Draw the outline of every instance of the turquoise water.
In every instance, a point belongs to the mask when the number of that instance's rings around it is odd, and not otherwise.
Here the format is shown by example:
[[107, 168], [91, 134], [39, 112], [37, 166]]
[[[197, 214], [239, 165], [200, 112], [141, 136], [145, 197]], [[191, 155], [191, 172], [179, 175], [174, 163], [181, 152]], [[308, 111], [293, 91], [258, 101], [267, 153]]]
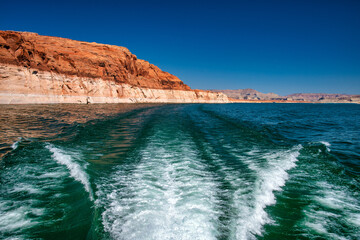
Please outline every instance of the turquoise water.
[[72, 105], [0, 106], [0, 153], [2, 158], [0, 166], [0, 239], [360, 239], [360, 105], [346, 104], [243, 104], [119, 105]]

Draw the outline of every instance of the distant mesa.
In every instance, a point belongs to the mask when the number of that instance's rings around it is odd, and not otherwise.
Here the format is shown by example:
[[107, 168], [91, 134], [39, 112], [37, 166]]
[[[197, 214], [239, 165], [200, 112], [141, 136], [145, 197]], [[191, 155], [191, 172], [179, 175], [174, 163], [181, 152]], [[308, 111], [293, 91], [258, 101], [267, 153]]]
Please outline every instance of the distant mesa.
[[210, 91], [225, 93], [229, 97], [231, 101], [238, 102], [299, 102], [322, 103], [360, 103], [360, 95], [335, 94], [311, 93], [298, 93], [285, 96], [281, 96], [277, 94], [273, 93], [262, 93], [253, 89], [247, 89], [225, 90], [214, 90], [214, 89]]
[[274, 93], [262, 93], [253, 89], [238, 89], [236, 90], [212, 90], [212, 91], [225, 93], [228, 97], [235, 99], [252, 100], [276, 100], [274, 99], [280, 100], [284, 98], [279, 95]]
[[317, 93], [295, 93], [297, 94], [293, 94], [286, 96], [287, 98], [297, 100], [302, 100], [300, 99], [307, 101], [323, 103], [360, 103], [360, 95], [339, 94], [335, 94]]
[[174, 75], [163, 71], [156, 66], [144, 60], [139, 59], [126, 48], [117, 46], [102, 44], [77, 41], [58, 37], [41, 36], [35, 33], [7, 31], [0, 31], [0, 103], [90, 103], [94, 102], [103, 103], [130, 102], [204, 102], [208, 103], [229, 102], [226, 95], [209, 91], [193, 90]]

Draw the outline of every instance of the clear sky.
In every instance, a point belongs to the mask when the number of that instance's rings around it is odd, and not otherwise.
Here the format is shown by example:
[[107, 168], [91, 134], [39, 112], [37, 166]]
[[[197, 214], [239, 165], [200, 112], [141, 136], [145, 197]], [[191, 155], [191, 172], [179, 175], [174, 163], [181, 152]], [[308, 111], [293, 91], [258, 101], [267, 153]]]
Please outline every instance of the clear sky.
[[153, 0], [143, 1], [139, 0], [115, 1], [102, 0], [72, 1], [44, 1], [28, 0], [26, 1], [1, 1], [0, 29], [36, 32], [42, 35], [58, 36], [78, 40], [125, 46], [139, 58], [144, 59], [177, 76], [192, 88], [205, 89], [226, 89], [253, 88], [262, 92], [274, 92], [282, 95], [300, 92], [318, 92], [360, 94], [360, 0], [334, 0], [294, 0], [202, 1], [159, 1]]

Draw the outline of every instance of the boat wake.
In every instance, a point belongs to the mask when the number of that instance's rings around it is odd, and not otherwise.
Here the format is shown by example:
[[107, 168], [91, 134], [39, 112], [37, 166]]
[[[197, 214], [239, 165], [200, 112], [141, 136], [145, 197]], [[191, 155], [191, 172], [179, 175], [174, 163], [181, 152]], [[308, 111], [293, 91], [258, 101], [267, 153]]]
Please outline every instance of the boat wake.
[[239, 154], [243, 149], [239, 146], [222, 143], [221, 151], [205, 140], [198, 144], [190, 132], [179, 129], [175, 130], [163, 128], [154, 127], [153, 134], [147, 137], [145, 144], [132, 154], [127, 164], [117, 166], [110, 177], [103, 177], [97, 184], [97, 206], [104, 209], [102, 216], [104, 230], [114, 239], [216, 239], [220, 238], [233, 239], [255, 239], [262, 234], [264, 224], [274, 223], [265, 211], [266, 207], [276, 203], [275, 191], [281, 191], [288, 178], [288, 171], [296, 166], [302, 145], [296, 146], [291, 149], [265, 150], [257, 149]]

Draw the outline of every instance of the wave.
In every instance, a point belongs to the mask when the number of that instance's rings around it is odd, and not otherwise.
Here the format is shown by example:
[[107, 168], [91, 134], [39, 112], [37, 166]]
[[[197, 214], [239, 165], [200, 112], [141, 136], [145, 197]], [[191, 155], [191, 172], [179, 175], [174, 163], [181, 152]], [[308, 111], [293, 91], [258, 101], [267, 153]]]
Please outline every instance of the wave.
[[275, 191], [281, 191], [289, 176], [287, 171], [295, 167], [299, 152], [302, 147], [303, 146], [299, 145], [290, 150], [270, 153], [262, 153], [256, 150], [249, 151], [247, 157], [242, 156], [238, 158], [243, 162], [247, 164], [249, 168], [256, 174], [256, 180], [253, 182], [248, 182], [248, 187], [246, 188], [239, 186], [233, 195], [235, 209], [237, 210], [237, 214], [236, 219], [233, 220], [236, 226], [234, 230], [233, 237], [236, 239], [256, 239], [256, 235], [262, 235], [264, 225], [274, 223], [265, 210], [267, 206], [276, 204]]
[[18, 146], [20, 141], [22, 140], [19, 140], [15, 142], [11, 145], [11, 147], [13, 150], [17, 149]]
[[89, 198], [93, 201], [94, 200], [93, 193], [89, 180], [89, 177], [85, 170], [86, 170], [86, 168], [87, 164], [85, 164], [81, 165], [74, 160], [72, 156], [67, 153], [63, 150], [58, 148], [53, 145], [48, 143], [45, 147], [51, 152], [52, 152], [53, 157], [58, 163], [67, 167], [70, 172], [71, 177], [72, 177], [83, 185], [85, 189], [89, 194]]
[[330, 152], [331, 151], [330, 146], [332, 145], [328, 142], [324, 141], [321, 141], [319, 142], [325, 146], [327, 151]]

